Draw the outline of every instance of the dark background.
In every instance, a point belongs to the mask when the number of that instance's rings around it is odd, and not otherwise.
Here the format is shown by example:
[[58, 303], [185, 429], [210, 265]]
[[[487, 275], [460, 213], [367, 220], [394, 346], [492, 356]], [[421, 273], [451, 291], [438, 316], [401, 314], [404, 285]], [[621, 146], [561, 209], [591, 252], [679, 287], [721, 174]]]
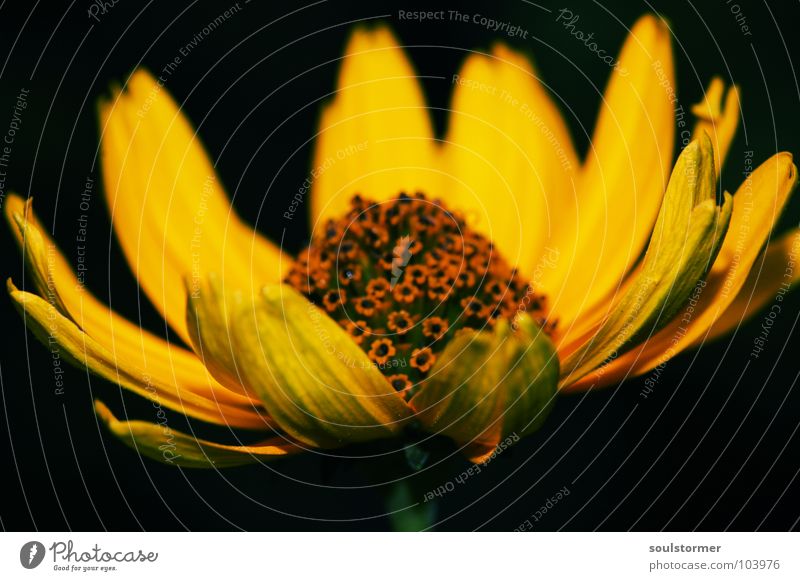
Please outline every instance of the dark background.
[[[514, 530], [565, 485], [571, 492], [534, 526], [536, 530], [754, 530], [783, 530], [798, 527], [800, 487], [798, 360], [795, 328], [800, 300], [796, 292], [777, 320], [760, 359], [748, 357], [761, 323], [744, 325], [735, 337], [679, 357], [668, 366], [653, 396], [641, 399], [642, 379], [597, 393], [561, 397], [545, 426], [442, 499], [440, 530]], [[5, 294], [0, 300], [3, 339], [0, 412], [0, 524], [6, 530], [386, 529], [378, 494], [358, 471], [347, 462], [331, 463], [314, 456], [220, 472], [177, 469], [140, 458], [96, 426], [91, 403], [95, 394], [120, 413], [120, 390], [75, 368], [66, 370], [66, 395], [54, 396], [48, 351], [29, 335]], [[190, 53], [166, 85], [198, 129], [242, 215], [252, 220], [266, 194], [282, 209], [308, 174], [311, 149], [304, 144], [315, 131], [320, 102], [334, 87], [338, 59], [354, 20], [388, 20], [408, 49], [419, 75], [445, 77], [422, 81], [431, 106], [447, 107], [453, 75], [469, 50], [486, 50], [498, 36], [474, 24], [400, 22], [396, 10], [419, 8], [412, 3], [244, 3], [241, 10]], [[88, 17], [89, 1], [68, 3], [19, 2], [0, 5], [0, 130], [10, 121], [18, 89], [30, 88], [29, 106], [13, 147], [8, 183], [12, 190], [35, 196], [37, 213], [52, 227], [66, 255], [75, 261], [74, 239], [79, 200], [87, 175], [98, 183], [96, 100], [140, 64], [158, 72], [193, 36], [234, 2], [119, 1], [95, 22]], [[757, 164], [778, 150], [800, 151], [798, 82], [792, 60], [798, 57], [798, 2], [737, 2], [753, 36], [743, 36], [729, 2], [713, 1], [541, 3], [555, 10], [565, 6], [580, 16], [580, 25], [613, 54], [638, 16], [651, 9], [661, 12], [672, 24], [680, 101], [696, 103], [712, 74], [740, 84], [747, 132], [740, 129], [723, 176], [723, 185], [733, 191], [741, 179], [744, 149], [753, 149]], [[568, 119], [580, 151], [585, 151], [609, 69], [539, 7], [519, 1], [441, 5], [519, 24], [533, 37], [509, 43], [534, 56], [542, 76], [574, 110]], [[136, 286], [112, 235], [103, 198], [97, 190], [91, 207], [88, 285], [119, 311], [157, 332], [164, 326], [144, 300], [137, 306]], [[0, 273], [22, 283], [21, 260], [7, 228], [3, 227]], [[286, 234], [290, 250], [298, 250], [308, 231], [299, 224]], [[797, 226], [800, 207], [795, 199], [780, 227]], [[125, 395], [128, 414], [147, 413], [148, 404]], [[275, 236], [278, 222], [263, 214], [259, 229]], [[437, 110], [435, 127], [441, 135], [447, 119]], [[456, 476], [467, 464], [457, 464], [447, 478]]]

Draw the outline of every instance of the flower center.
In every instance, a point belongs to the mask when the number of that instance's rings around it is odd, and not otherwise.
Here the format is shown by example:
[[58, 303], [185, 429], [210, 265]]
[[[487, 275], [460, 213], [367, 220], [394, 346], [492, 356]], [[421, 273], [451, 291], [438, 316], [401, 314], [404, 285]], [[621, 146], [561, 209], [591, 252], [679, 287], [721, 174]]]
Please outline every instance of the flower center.
[[537, 292], [500, 255], [489, 240], [469, 227], [458, 213], [448, 210], [439, 200], [430, 200], [421, 194], [410, 197], [402, 193], [397, 199], [377, 203], [355, 196], [351, 202], [351, 209], [343, 218], [328, 221], [298, 258], [285, 281], [328, 312], [364, 350], [394, 388], [410, 398], [416, 385], [425, 378], [449, 339], [463, 331], [491, 328], [502, 318], [510, 320], [524, 311], [551, 333], [554, 325], [546, 321], [545, 297]]

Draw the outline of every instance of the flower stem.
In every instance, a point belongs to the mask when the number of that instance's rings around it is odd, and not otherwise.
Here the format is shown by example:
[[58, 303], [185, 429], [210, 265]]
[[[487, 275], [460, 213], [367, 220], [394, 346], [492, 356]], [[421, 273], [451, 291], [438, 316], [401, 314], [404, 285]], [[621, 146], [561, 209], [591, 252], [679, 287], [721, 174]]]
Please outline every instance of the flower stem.
[[435, 500], [424, 502], [422, 495], [416, 493], [415, 478], [406, 478], [397, 481], [390, 486], [387, 492], [385, 504], [392, 528], [395, 532], [407, 532], [432, 530], [436, 518], [437, 508]]

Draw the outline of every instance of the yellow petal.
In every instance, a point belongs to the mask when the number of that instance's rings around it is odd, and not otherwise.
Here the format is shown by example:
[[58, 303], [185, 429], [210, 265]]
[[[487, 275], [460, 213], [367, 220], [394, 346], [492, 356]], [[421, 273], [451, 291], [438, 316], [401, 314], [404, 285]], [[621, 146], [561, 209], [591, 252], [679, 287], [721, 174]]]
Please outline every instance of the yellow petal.
[[[797, 182], [797, 169], [789, 152], [783, 152], [774, 155], [756, 168], [739, 187], [734, 197], [734, 213], [731, 220], [730, 231], [724, 242], [712, 271], [718, 277], [724, 273], [730, 284], [743, 281], [760, 250], [767, 241], [775, 223], [780, 216]], [[736, 265], [744, 263], [744, 268], [740, 268]]]
[[116, 437], [139, 453], [161, 462], [172, 465], [193, 468], [224, 468], [278, 459], [302, 451], [300, 447], [283, 438], [273, 438], [261, 443], [250, 445], [225, 445], [198, 438], [172, 429], [166, 424], [158, 424], [142, 421], [119, 421], [101, 401], [95, 401], [95, 410], [98, 417]]
[[[722, 106], [724, 92], [724, 83], [717, 77], [710, 84], [704, 102], [694, 106], [693, 111], [699, 117], [693, 133], [696, 139], [707, 133], [711, 138], [714, 146], [716, 175], [720, 176], [721, 164], [725, 158], [738, 125], [739, 113], [738, 89], [734, 87], [728, 91], [723, 110]], [[611, 310], [612, 304], [624, 294], [633, 276], [629, 274], [615, 292], [614, 296], [604, 301], [596, 302], [594, 307], [583, 311], [579, 320], [574, 321], [567, 327], [562, 322], [561, 340], [566, 344], [573, 343], [576, 337], [580, 337], [590, 329], [595, 327]], [[684, 130], [680, 136], [688, 138], [689, 132]]]
[[723, 99], [725, 87], [723, 80], [716, 76], [710, 83], [703, 100], [692, 108], [692, 112], [698, 119], [694, 131], [694, 139], [698, 138], [705, 132], [710, 136], [714, 145], [715, 157], [715, 165], [718, 177], [738, 127], [740, 112], [740, 105], [737, 86], [732, 86], [728, 92], [723, 107]]
[[115, 100], [100, 103], [103, 173], [106, 195], [116, 233], [128, 262], [146, 294], [182, 339], [186, 340], [184, 276], [192, 276], [196, 280], [206, 272], [220, 272], [231, 282], [247, 290], [258, 288], [262, 283], [278, 281], [281, 277], [279, 251], [236, 215], [194, 130], [160, 82], [142, 69], [131, 77], [126, 92], [117, 94]]
[[236, 292], [226, 295], [222, 280], [214, 273], [210, 273], [198, 283], [187, 280], [188, 303], [187, 308], [187, 325], [194, 351], [212, 375], [222, 384], [239, 391], [250, 397], [257, 397], [257, 394], [248, 393], [236, 369], [234, 352], [231, 338], [232, 330], [229, 323], [230, 309], [239, 310], [243, 302], [241, 293]]
[[800, 280], [800, 269], [797, 262], [800, 257], [800, 229], [795, 229], [768, 245], [762, 261], [757, 259], [744, 284], [734, 300], [701, 338], [695, 340], [693, 346], [699, 342], [711, 340], [728, 334], [770, 304], [779, 312], [783, 309], [784, 295], [795, 288]]
[[166, 383], [129, 364], [123, 359], [116, 359], [111, 352], [80, 329], [47, 301], [36, 295], [18, 290], [9, 279], [8, 284], [9, 294], [25, 320], [26, 327], [58, 357], [80, 368], [88, 369], [98, 375], [162, 406], [208, 422], [240, 428], [265, 429], [269, 426], [266, 419], [261, 417], [254, 410], [220, 403], [189, 392], [178, 392], [173, 385]]
[[471, 225], [493, 240], [505, 258], [529, 275], [555, 229], [561, 226], [565, 215], [574, 215], [574, 175], [578, 168], [577, 157], [566, 126], [559, 112], [526, 58], [502, 45], [496, 45], [490, 55], [472, 54], [451, 81], [455, 85], [443, 155], [447, 172], [446, 199], [451, 206], [464, 212]]
[[[17, 194], [11, 193], [6, 201], [4, 209], [6, 218], [16, 241], [23, 254], [23, 259], [33, 286], [64, 314], [71, 316], [62, 294], [65, 290], [69, 294], [70, 288], [58, 283], [64, 280], [58, 275], [66, 270], [72, 274], [71, 268], [42, 228], [32, 210], [32, 199], [25, 201]], [[79, 282], [73, 277], [71, 288], [75, 290]]]
[[530, 433], [539, 427], [546, 417], [555, 395], [558, 378], [558, 359], [549, 338], [525, 315], [515, 321], [517, 328], [515, 332], [502, 320], [495, 330], [459, 334], [448, 343], [428, 377], [409, 403], [417, 414], [416, 418], [428, 432], [447, 435], [459, 444], [470, 444], [468, 455], [478, 462], [504, 438], [514, 435], [518, 438]]
[[73, 272], [71, 266], [42, 227], [33, 211], [30, 198], [27, 203], [13, 193], [6, 199], [5, 212], [16, 240], [20, 244], [27, 269], [39, 294], [96, 341], [107, 347], [115, 359], [142, 370], [162, 384], [173, 384], [178, 393], [193, 392], [205, 398], [224, 403], [251, 407], [259, 401], [229, 391], [210, 378], [202, 363], [189, 351], [149, 333], [101, 303], [87, 290]]
[[716, 257], [728, 226], [732, 207], [731, 197], [726, 194], [723, 206], [718, 208], [715, 199], [715, 175], [712, 146], [709, 137], [705, 135], [686, 147], [676, 163], [642, 266], [632, 286], [599, 329], [582, 347], [567, 357], [562, 366], [562, 387], [566, 387], [627, 351], [640, 340], [667, 325], [689, 298], [698, 281], [702, 280]]
[[705, 284], [694, 291], [696, 297], [670, 325], [650, 338], [646, 343], [584, 379], [575, 389], [614, 383], [623, 377], [642, 374], [664, 363], [688, 347], [704, 340], [706, 332], [727, 309], [739, 294], [758, 255], [768, 238], [797, 181], [797, 170], [789, 153], [778, 153], [760, 165], [739, 188], [733, 198], [734, 208], [727, 234]]
[[422, 93], [414, 71], [391, 32], [385, 26], [371, 30], [357, 28], [348, 43], [333, 101], [324, 108], [317, 137], [310, 178], [311, 184], [312, 227], [321, 219], [340, 216], [348, 210], [350, 199], [357, 193], [378, 201], [397, 196], [402, 190], [411, 193], [422, 191], [434, 196], [439, 195], [437, 149]]
[[[216, 359], [212, 370], [224, 366], [226, 374], [240, 378], [248, 391], [259, 395], [271, 418], [291, 436], [316, 447], [334, 447], [353, 442], [389, 437], [398, 434], [411, 414], [410, 409], [360, 348], [339, 325], [290, 287], [283, 285], [269, 285], [251, 302], [245, 301], [237, 311], [228, 310], [228, 322], [224, 327], [214, 328], [217, 319], [200, 319], [199, 336], [206, 357]], [[223, 300], [217, 293], [202, 292], [190, 301], [190, 311], [196, 313], [211, 311]]]
[[[670, 171], [674, 140], [675, 83], [669, 30], [666, 23], [649, 14], [636, 23], [624, 45], [619, 60], [619, 68], [613, 71], [604, 98], [590, 148], [579, 181], [576, 219], [571, 227], [564, 227], [559, 238], [550, 243], [561, 252], [557, 268], [544, 270], [542, 284], [550, 296], [552, 312], [563, 325], [568, 325], [601, 300], [607, 300], [639, 257], [648, 239], [659, 209]], [[571, 216], [558, 216], [557, 220], [570, 220]]]

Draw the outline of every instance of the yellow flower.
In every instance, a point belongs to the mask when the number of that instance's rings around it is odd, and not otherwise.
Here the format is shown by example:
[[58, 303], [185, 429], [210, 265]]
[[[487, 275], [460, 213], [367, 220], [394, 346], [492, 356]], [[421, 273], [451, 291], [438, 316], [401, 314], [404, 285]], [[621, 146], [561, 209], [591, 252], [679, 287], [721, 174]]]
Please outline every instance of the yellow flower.
[[[10, 196], [5, 212], [20, 242], [36, 293], [8, 287], [32, 330], [63, 357], [166, 408], [207, 422], [265, 434], [257, 445], [222, 445], [171, 430], [165, 421], [120, 421], [98, 400], [95, 411], [115, 435], [147, 456], [185, 466], [230, 466], [402, 434], [408, 426], [452, 438], [474, 462], [485, 458], [503, 441], [526, 435], [540, 426], [557, 390], [589, 389], [645, 373], [681, 351], [728, 332], [798, 278], [785, 264], [800, 240], [797, 230], [771, 241], [772, 229], [797, 179], [790, 153], [779, 153], [759, 165], [734, 195], [717, 196], [717, 180], [739, 120], [738, 92], [714, 78], [703, 102], [692, 109], [697, 124], [677, 123], [671, 47], [665, 23], [647, 15], [634, 26], [607, 87], [589, 152], [580, 161], [557, 106], [526, 59], [503, 45], [468, 57], [457, 76], [445, 139], [436, 139], [414, 71], [387, 28], [357, 29], [348, 44], [334, 98], [325, 106], [316, 140], [308, 197], [313, 235], [309, 247], [294, 261], [237, 216], [194, 132], [162, 85], [144, 70], [134, 73], [125, 89], [100, 105], [103, 178], [114, 230], [139, 284], [185, 347], [139, 328], [87, 293], [24, 200]], [[306, 200], [302, 189], [287, 208], [266, 198], [263, 212], [281, 217], [291, 228]], [[676, 136], [684, 147], [672, 166]]]

